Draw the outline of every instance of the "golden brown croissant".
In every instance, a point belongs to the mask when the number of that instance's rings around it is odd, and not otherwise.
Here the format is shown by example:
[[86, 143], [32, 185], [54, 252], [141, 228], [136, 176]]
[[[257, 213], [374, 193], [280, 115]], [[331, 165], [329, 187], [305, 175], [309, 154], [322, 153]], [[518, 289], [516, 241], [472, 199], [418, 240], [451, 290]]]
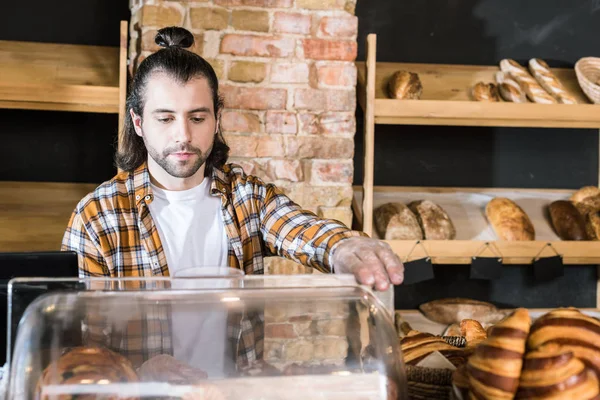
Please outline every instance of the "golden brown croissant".
[[464, 364], [468, 355], [460, 348], [448, 344], [441, 337], [426, 333], [415, 331], [411, 331], [405, 337], [401, 339], [401, 347], [405, 363], [411, 365], [415, 365], [434, 351], [438, 351], [448, 359], [453, 365], [458, 366]]
[[598, 379], [593, 371], [585, 366], [583, 362], [574, 356], [572, 352], [557, 344], [549, 344], [527, 354], [524, 363], [516, 399], [564, 399], [595, 400], [599, 395]]
[[527, 344], [529, 349], [535, 349], [547, 343], [554, 343], [559, 344], [564, 348], [573, 352], [574, 355], [580, 359], [600, 376], [600, 321], [592, 317], [587, 316], [574, 308], [560, 308], [552, 311], [542, 316], [532, 325]]
[[518, 387], [524, 352], [531, 321], [528, 311], [522, 308], [516, 310], [508, 317], [493, 327], [488, 338], [479, 344], [470, 358], [467, 365], [467, 371], [469, 379], [470, 398], [487, 400], [506, 399], [513, 399]]
[[481, 342], [486, 339], [488, 335], [486, 331], [483, 327], [478, 321], [471, 319], [465, 319], [461, 321], [460, 326], [461, 333], [466, 339], [467, 347], [472, 347], [477, 346]]

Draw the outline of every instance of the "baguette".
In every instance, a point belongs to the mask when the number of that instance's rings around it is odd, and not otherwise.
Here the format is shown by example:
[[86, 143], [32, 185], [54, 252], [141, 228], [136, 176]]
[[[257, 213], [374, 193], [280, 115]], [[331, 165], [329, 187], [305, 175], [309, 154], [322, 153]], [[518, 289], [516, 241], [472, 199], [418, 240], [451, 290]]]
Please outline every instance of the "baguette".
[[498, 85], [498, 89], [501, 96], [505, 101], [519, 103], [524, 103], [528, 102], [527, 98], [523, 90], [517, 81], [513, 79], [507, 74], [499, 70], [496, 74], [496, 81]]
[[485, 210], [486, 215], [496, 234], [500, 240], [513, 241], [526, 241], [535, 239], [535, 230], [527, 214], [514, 202], [506, 198], [493, 198], [487, 205]]
[[534, 58], [529, 61], [529, 69], [531, 73], [537, 81], [545, 90], [556, 98], [559, 103], [566, 104], [577, 104], [577, 100], [572, 95], [567, 92], [561, 83], [551, 70], [547, 63], [540, 59]]
[[503, 59], [500, 63], [500, 67], [501, 71], [511, 76], [520, 86], [525, 92], [528, 98], [533, 102], [543, 104], [556, 104], [557, 100], [545, 90], [531, 75], [525, 68], [515, 61], [510, 59]]
[[423, 234], [417, 218], [407, 206], [401, 203], [387, 203], [375, 208], [374, 213], [375, 227], [379, 236], [385, 240], [419, 240], [423, 239]]
[[499, 95], [497, 86], [495, 84], [491, 83], [478, 82], [472, 89], [472, 96], [475, 100], [485, 102], [498, 102], [501, 100]]

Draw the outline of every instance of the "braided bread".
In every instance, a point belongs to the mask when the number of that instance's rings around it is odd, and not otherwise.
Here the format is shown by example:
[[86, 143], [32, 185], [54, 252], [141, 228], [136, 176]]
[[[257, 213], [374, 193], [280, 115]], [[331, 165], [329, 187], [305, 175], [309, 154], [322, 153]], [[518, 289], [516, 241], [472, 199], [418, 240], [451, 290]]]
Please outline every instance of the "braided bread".
[[510, 59], [505, 59], [500, 62], [500, 67], [501, 71], [511, 76], [520, 86], [524, 90], [528, 97], [532, 102], [546, 104], [554, 104], [558, 101], [544, 89], [528, 71], [528, 70], [515, 61]]
[[[45, 369], [37, 384], [35, 400], [50, 400], [95, 399], [96, 395], [68, 395], [50, 396], [42, 394], [44, 386], [53, 385], [67, 385], [90, 384], [102, 382], [103, 384], [116, 383], [129, 383], [138, 381], [138, 377], [129, 360], [119, 354], [105, 348], [93, 347], [77, 347], [68, 351]], [[109, 400], [124, 399], [116, 392], [113, 396], [103, 397]]]
[[600, 377], [600, 321], [594, 318], [585, 315], [575, 308], [560, 308], [552, 311], [542, 316], [533, 324], [527, 344], [529, 349], [535, 349], [540, 347], [545, 344], [552, 343], [559, 344], [565, 349], [571, 351], [589, 367], [593, 369]]
[[451, 346], [440, 337], [427, 333], [415, 331], [411, 331], [405, 337], [401, 339], [401, 347], [404, 358], [404, 362], [409, 365], [416, 365], [422, 360], [430, 354], [437, 351], [447, 358], [454, 366], [459, 366], [465, 363], [469, 354], [457, 347]]
[[585, 366], [583, 362], [574, 356], [572, 352], [557, 344], [549, 344], [527, 354], [525, 359], [516, 399], [562, 399], [597, 400], [599, 393], [598, 380], [594, 372]]
[[531, 321], [528, 311], [522, 308], [516, 310], [508, 317], [493, 327], [490, 331], [489, 337], [478, 345], [473, 354], [468, 360], [467, 369], [469, 380], [470, 398], [487, 400], [506, 399], [512, 399], [517, 391], [527, 336], [529, 332]]

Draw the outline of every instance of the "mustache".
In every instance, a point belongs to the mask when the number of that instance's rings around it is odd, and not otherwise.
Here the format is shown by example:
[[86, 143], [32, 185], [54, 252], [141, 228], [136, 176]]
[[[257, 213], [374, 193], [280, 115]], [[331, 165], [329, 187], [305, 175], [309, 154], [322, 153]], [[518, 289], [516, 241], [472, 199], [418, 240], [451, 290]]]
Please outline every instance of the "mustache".
[[165, 148], [162, 155], [166, 156], [170, 154], [182, 152], [190, 153], [194, 153], [200, 155], [202, 154], [202, 151], [199, 149], [190, 145], [176, 145]]

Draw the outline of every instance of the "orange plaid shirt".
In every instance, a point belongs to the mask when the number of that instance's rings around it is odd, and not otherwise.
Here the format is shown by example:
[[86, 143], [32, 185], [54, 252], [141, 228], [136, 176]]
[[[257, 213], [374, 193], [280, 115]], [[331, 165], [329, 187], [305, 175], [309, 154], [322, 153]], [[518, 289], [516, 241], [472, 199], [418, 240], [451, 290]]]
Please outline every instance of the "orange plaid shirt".
[[[228, 255], [228, 266], [243, 269], [246, 274], [264, 274], [264, 256], [281, 256], [325, 272], [330, 272], [329, 257], [336, 245], [345, 238], [363, 235], [334, 220], [322, 219], [293, 202], [274, 185], [264, 183], [257, 177], [246, 175], [240, 165], [228, 164], [212, 171], [211, 194], [221, 197], [223, 218], [229, 242]], [[148, 207], [153, 198], [148, 167], [144, 164], [132, 172], [121, 172], [82, 199], [74, 210], [63, 238], [62, 249], [78, 252], [80, 276], [135, 277], [169, 276], [165, 253]], [[172, 351], [168, 319], [156, 318], [152, 323], [145, 322], [144, 327], [132, 328], [116, 343], [110, 344], [134, 360], [142, 361], [155, 355]], [[247, 315], [229, 328], [229, 335], [236, 350], [238, 365], [249, 365], [262, 357], [263, 317], [258, 315]]]

